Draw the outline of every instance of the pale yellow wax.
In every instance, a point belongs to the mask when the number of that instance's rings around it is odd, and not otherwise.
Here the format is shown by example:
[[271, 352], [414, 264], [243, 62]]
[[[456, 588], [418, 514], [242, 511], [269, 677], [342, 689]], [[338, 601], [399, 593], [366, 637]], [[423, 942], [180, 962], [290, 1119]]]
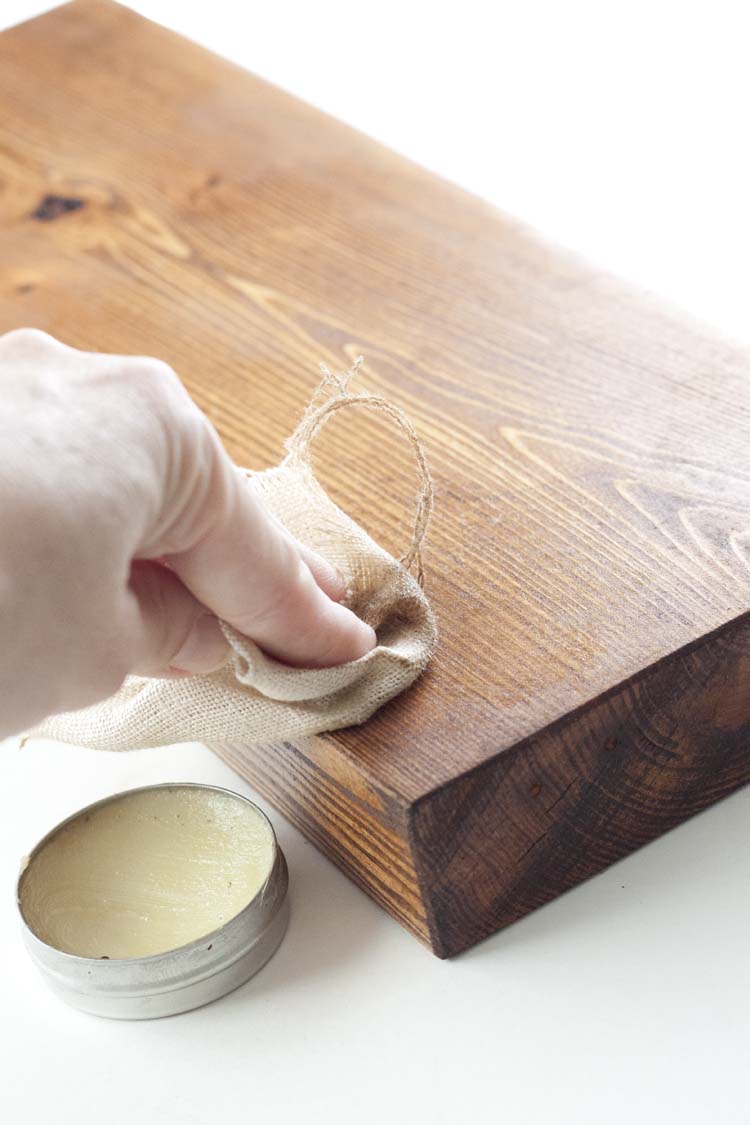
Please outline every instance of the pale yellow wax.
[[23, 876], [20, 892], [21, 910], [30, 929], [44, 942], [64, 952], [95, 958], [127, 959], [157, 954], [191, 942], [221, 927], [248, 904], [268, 877], [274, 860], [274, 842], [271, 827], [259, 811], [233, 795], [199, 788], [177, 786], [127, 794], [77, 818], [54, 834], [31, 860]]

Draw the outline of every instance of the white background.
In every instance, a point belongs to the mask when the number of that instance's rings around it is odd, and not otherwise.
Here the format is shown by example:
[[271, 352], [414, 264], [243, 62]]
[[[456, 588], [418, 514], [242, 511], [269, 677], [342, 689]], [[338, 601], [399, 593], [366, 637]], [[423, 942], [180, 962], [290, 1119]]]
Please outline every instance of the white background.
[[[117, 1024], [70, 1012], [45, 992], [21, 948], [12, 892], [19, 859], [53, 823], [90, 800], [125, 787], [172, 779], [205, 780], [251, 792], [200, 746], [108, 756], [35, 742], [20, 750], [12, 742], [0, 747], [0, 948], [3, 976], [0, 1028], [0, 1111], [5, 1121], [154, 1122], [220, 1125], [265, 1117], [326, 1123], [507, 1121], [511, 1125], [747, 1124], [748, 1106], [750, 790], [742, 792], [451, 963], [435, 960], [272, 812], [293, 877], [291, 930], [280, 951], [261, 975], [230, 997], [198, 1012], [155, 1023]], [[142, 1], [131, 6], [206, 44], [487, 198], [613, 270], [631, 277], [737, 338], [750, 340], [747, 275], [750, 250], [748, 146], [749, 70], [745, 4], [698, 3], [438, 3], [272, 0], [262, 3]], [[0, 26], [27, 17], [49, 5], [0, 0]]]

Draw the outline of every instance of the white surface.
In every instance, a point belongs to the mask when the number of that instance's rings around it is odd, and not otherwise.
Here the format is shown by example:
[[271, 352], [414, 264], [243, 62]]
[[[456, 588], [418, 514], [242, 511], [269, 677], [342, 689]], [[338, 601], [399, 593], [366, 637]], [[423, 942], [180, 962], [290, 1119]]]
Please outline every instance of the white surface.
[[[66, 1010], [44, 991], [21, 947], [11, 894], [19, 859], [52, 824], [82, 804], [121, 788], [169, 779], [204, 780], [250, 791], [199, 746], [110, 756], [37, 743], [0, 747], [0, 947], [3, 968], [0, 1109], [4, 1121], [224, 1125], [259, 1119], [336, 1123], [508, 1121], [509, 1125], [622, 1125], [678, 1121], [683, 1125], [746, 1125], [750, 842], [750, 790], [742, 792], [451, 963], [439, 962], [390, 920], [273, 812], [293, 881], [293, 921], [284, 946], [263, 973], [231, 997], [198, 1012], [153, 1024], [110, 1024]], [[739, 337], [749, 338], [746, 274], [750, 252], [746, 120], [750, 91], [742, 4], [461, 3], [452, 5], [391, 3], [170, 3], [145, 0], [131, 5], [216, 49], [479, 193], [613, 269], [636, 278]], [[20, 20], [49, 5], [0, 0], [0, 25]]]
[[37, 742], [19, 750], [7, 742], [0, 752], [3, 816], [0, 822], [0, 951], [3, 968], [3, 1119], [9, 1123], [53, 1120], [90, 1125], [243, 1123], [258, 1120], [334, 1123], [507, 1121], [511, 1125], [648, 1125], [676, 1121], [706, 1125], [747, 1122], [747, 951], [750, 945], [747, 881], [750, 865], [750, 790], [744, 791], [452, 962], [438, 961], [392, 921], [270, 809], [292, 872], [292, 923], [276, 958], [252, 981], [215, 1005], [165, 1021], [126, 1024], [96, 1019], [63, 1007], [44, 987], [22, 948], [11, 894], [20, 858], [53, 824], [80, 806], [119, 789], [172, 779], [208, 781], [251, 792], [201, 746], [108, 755]]

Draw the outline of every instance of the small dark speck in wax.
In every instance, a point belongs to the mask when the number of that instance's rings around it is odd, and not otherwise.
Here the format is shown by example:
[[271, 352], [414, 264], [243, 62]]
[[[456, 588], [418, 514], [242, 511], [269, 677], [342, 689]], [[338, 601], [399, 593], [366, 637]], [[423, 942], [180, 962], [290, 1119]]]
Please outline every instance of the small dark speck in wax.
[[99, 958], [102, 959], [110, 959], [108, 955], [103, 955]]
[[52, 221], [67, 213], [81, 209], [85, 206], [85, 200], [77, 197], [71, 197], [49, 194], [43, 197], [35, 210], [31, 213], [31, 217], [38, 221]]

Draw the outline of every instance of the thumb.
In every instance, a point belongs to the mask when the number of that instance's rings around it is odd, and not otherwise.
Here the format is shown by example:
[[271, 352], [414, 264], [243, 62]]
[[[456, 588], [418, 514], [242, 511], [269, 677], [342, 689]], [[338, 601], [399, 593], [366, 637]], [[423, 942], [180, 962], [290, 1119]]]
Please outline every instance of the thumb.
[[126, 630], [130, 639], [129, 650], [132, 654], [132, 671], [137, 674], [151, 676], [185, 673], [207, 673], [221, 667], [227, 659], [229, 647], [215, 616], [191, 594], [177, 576], [166, 567], [152, 561], [137, 561], [132, 564], [127, 593]]
[[187, 549], [165, 553], [166, 561], [199, 602], [254, 641], [270, 655], [294, 666], [327, 667], [360, 658], [377, 644], [374, 630], [336, 600], [342, 593], [330, 567], [299, 544], [267, 511], [244, 474], [233, 466], [217, 442], [214, 448], [213, 487], [203, 497], [203, 511], [193, 515], [202, 532]]

